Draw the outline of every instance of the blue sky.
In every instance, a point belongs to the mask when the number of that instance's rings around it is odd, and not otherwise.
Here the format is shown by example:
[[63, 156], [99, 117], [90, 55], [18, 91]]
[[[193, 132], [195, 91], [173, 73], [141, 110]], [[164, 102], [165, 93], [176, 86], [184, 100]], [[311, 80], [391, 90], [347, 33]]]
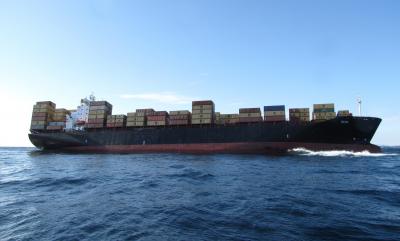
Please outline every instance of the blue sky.
[[141, 107], [153, 107], [160, 110], [189, 109], [191, 99], [213, 99], [216, 104], [216, 110], [227, 113], [236, 112], [241, 107], [259, 107], [272, 104], [284, 104], [288, 107], [311, 107], [313, 103], [334, 102], [337, 109], [349, 109], [356, 113], [356, 97], [361, 96], [363, 100], [363, 114], [383, 118], [383, 122], [373, 141], [379, 144], [400, 145], [400, 73], [400, 1], [254, 1], [203, 0], [161, 1], [0, 1], [0, 79], [1, 87], [0, 100], [3, 105], [0, 118], [0, 146], [29, 146], [28, 133], [31, 108], [35, 101], [50, 100], [56, 102], [58, 107], [75, 108], [81, 98], [93, 92], [98, 98], [109, 100], [114, 106], [114, 113], [125, 113]]

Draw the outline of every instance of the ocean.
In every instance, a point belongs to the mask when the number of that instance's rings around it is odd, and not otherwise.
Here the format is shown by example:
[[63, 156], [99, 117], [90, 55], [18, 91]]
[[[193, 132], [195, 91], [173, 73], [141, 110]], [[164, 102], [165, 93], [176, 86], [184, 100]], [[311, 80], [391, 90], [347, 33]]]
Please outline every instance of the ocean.
[[285, 156], [239, 155], [136, 154], [123, 155], [107, 154], [75, 154], [43, 153], [32, 148], [0, 148], [0, 240], [400, 240], [400, 148], [385, 147], [383, 154], [355, 153], [342, 151], [316, 152], [298, 149]]

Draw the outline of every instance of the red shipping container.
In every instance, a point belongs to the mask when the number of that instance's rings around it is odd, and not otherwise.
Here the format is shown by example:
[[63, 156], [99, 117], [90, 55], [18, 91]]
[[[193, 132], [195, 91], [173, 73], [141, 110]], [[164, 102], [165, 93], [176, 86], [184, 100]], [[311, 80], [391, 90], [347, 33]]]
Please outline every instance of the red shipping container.
[[169, 116], [170, 120], [186, 120], [190, 119], [190, 115], [188, 114], [184, 114], [186, 115], [171, 115]]
[[150, 115], [152, 116], [147, 116], [147, 121], [164, 121], [168, 118], [165, 116], [158, 116]]
[[104, 124], [105, 123], [105, 119], [89, 119], [88, 122], [90, 124]]
[[30, 120], [35, 121], [47, 121], [47, 116], [43, 116], [45, 117], [32, 117], [32, 119]]
[[285, 116], [266, 116], [265, 118], [264, 116], [264, 121], [269, 122], [277, 122], [286, 121], [286, 120]]
[[192, 101], [192, 106], [201, 105], [214, 105], [213, 101], [209, 100], [203, 100], [201, 101]]

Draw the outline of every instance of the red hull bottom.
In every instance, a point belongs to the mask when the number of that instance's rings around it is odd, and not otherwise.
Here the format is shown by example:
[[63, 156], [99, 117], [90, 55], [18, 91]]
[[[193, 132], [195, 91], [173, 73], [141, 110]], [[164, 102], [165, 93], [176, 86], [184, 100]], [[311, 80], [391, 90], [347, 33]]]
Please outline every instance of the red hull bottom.
[[316, 143], [277, 142], [255, 142], [249, 143], [209, 143], [187, 144], [160, 144], [138, 145], [116, 145], [94, 146], [80, 146], [63, 148], [63, 150], [77, 152], [100, 153], [183, 153], [204, 154], [213, 153], [264, 154], [276, 154], [285, 153], [289, 150], [296, 148], [304, 148], [313, 151], [345, 150], [355, 152], [368, 151], [372, 153], [377, 153], [381, 152], [380, 147], [372, 144], [365, 145], [359, 144], [338, 144]]

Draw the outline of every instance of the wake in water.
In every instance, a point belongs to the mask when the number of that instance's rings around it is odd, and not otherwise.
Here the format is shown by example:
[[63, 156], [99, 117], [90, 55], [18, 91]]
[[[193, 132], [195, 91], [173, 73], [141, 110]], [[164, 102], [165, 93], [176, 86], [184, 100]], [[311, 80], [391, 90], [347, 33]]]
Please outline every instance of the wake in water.
[[322, 151], [313, 151], [303, 148], [295, 148], [289, 151], [290, 153], [305, 156], [316, 156], [337, 157], [335, 156], [344, 157], [375, 157], [392, 156], [396, 156], [399, 154], [391, 153], [371, 153], [367, 151], [357, 152], [348, 151], [342, 150]]

